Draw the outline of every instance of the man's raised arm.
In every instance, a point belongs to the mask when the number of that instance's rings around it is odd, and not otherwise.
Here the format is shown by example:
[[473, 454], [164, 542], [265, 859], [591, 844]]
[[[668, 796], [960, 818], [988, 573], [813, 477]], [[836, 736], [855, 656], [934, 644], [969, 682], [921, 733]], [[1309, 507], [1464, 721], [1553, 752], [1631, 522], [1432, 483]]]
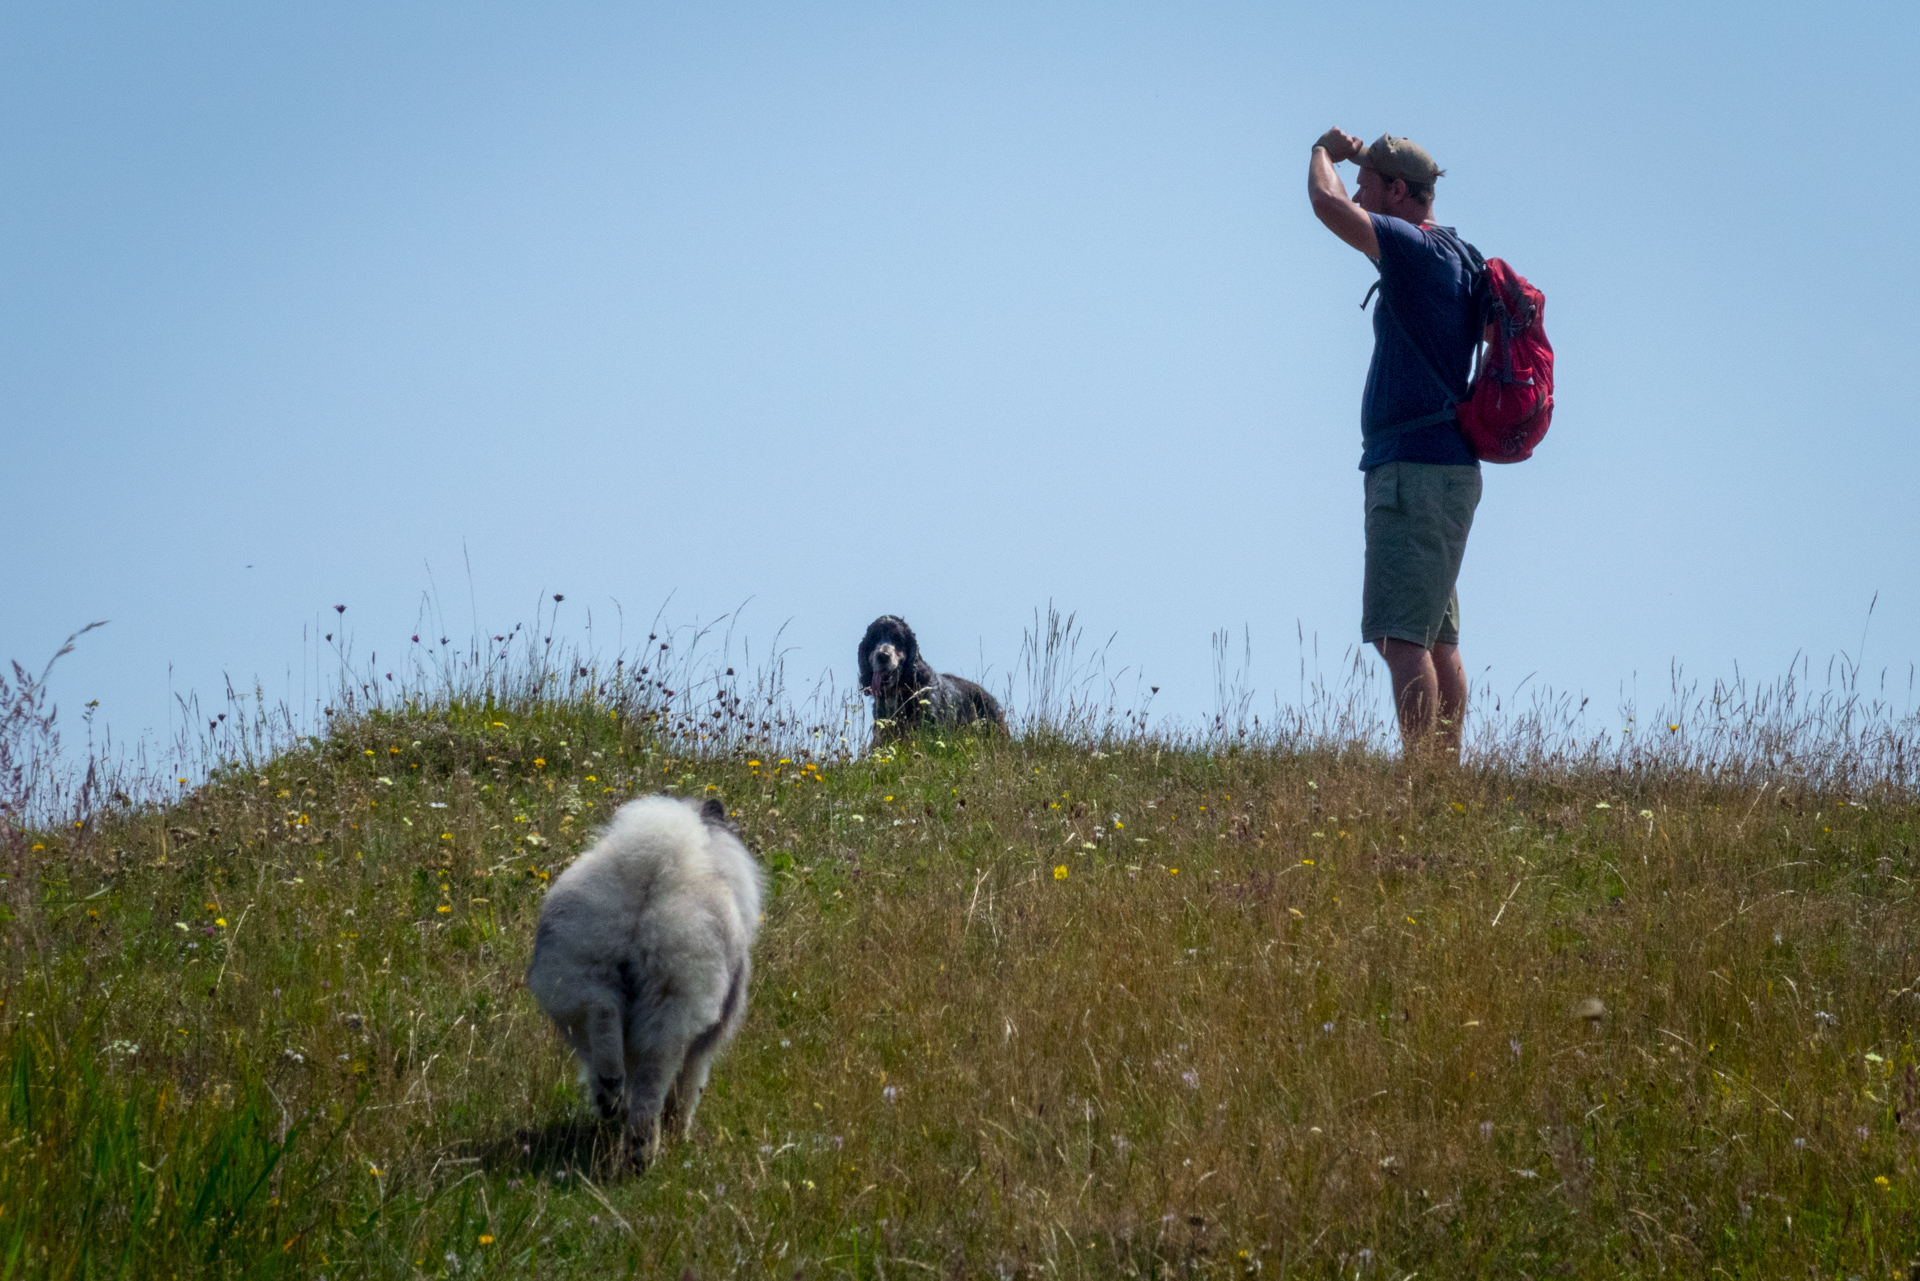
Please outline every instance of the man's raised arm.
[[1359, 154], [1363, 147], [1361, 140], [1336, 128], [1328, 130], [1315, 145], [1311, 154], [1308, 185], [1310, 201], [1315, 215], [1339, 238], [1372, 259], [1379, 257], [1378, 243], [1369, 215], [1347, 193], [1335, 169], [1337, 163]]

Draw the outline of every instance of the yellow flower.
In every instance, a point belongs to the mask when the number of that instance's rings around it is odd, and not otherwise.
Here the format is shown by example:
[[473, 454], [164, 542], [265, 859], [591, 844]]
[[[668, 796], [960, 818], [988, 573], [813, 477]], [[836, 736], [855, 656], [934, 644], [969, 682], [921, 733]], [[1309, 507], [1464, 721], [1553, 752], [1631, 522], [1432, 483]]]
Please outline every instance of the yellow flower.
[[177, 779], [178, 784], [185, 785], [188, 781], [185, 777], [181, 777]]
[[750, 760], [748, 763], [749, 767], [759, 767], [761, 763], [759, 760]]
[[891, 802], [895, 799], [893, 795], [888, 795], [884, 797], [884, 801]]
[[32, 846], [32, 851], [38, 852], [46, 850], [45, 844], [37, 843]]
[[401, 750], [397, 747], [390, 746], [388, 749], [389, 755], [399, 755]]
[[1054, 880], [1063, 880], [1068, 878], [1069, 874], [1069, 868], [1065, 865], [1059, 865], [1054, 868], [1053, 873]]
[[593, 775], [586, 776], [584, 781], [590, 782], [594, 782], [598, 781], [597, 777]]
[[478, 1242], [481, 1246], [494, 1244], [495, 1239], [493, 1235], [483, 1233], [478, 1236]]
[[440, 839], [449, 841], [453, 839], [451, 833], [442, 833]]
[[371, 756], [376, 755], [372, 749], [365, 749], [364, 752], [365, 755]]
[[225, 928], [227, 924], [226, 920], [222, 917], [215, 919], [215, 925], [220, 928]]
[[1176, 867], [1170, 867], [1168, 870], [1170, 875], [1177, 875], [1180, 870]]
[[1311, 859], [1303, 859], [1302, 861], [1303, 865], [1310, 866], [1315, 866], [1315, 861]]
[[1884, 1176], [1877, 1176], [1873, 1182], [1884, 1190], [1890, 1189], [1890, 1181]]
[[490, 727], [507, 728], [507, 724], [503, 722], [492, 722]]
[[443, 904], [437, 908], [437, 912], [441, 914], [449, 914], [451, 911], [451, 906]]
[[1412, 916], [1407, 916], [1404, 918], [1407, 924], [1417, 924], [1417, 921]]
[[536, 768], [544, 768], [546, 764], [544, 758], [535, 758], [534, 762], [533, 762]]
[[1466, 807], [1461, 803], [1456, 801], [1450, 803], [1451, 808], [1456, 812], [1462, 814], [1466, 813]]

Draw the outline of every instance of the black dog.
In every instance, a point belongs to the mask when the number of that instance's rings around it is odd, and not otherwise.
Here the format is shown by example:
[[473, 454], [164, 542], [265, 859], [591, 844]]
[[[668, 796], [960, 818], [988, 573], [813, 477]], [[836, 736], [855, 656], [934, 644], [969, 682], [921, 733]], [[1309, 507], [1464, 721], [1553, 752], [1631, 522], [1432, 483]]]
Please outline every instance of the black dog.
[[1006, 718], [996, 699], [979, 684], [950, 675], [936, 673], [921, 656], [916, 636], [903, 619], [888, 614], [872, 622], [858, 648], [859, 674], [863, 693], [874, 697], [875, 745], [883, 745], [923, 725], [961, 725], [983, 721], [1004, 731]]

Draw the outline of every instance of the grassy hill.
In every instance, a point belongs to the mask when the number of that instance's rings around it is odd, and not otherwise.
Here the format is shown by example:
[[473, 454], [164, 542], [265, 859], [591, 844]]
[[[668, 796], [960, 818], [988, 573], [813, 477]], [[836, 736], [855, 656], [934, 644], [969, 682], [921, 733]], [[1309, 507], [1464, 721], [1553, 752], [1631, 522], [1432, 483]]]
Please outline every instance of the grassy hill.
[[[1891, 787], [1850, 792], [1694, 769], [1475, 768], [1421, 773], [1364, 751], [1206, 750], [1140, 738], [1099, 748], [1043, 734], [1002, 741], [924, 738], [883, 759], [675, 750], [662, 722], [585, 696], [501, 703], [447, 699], [333, 717], [330, 733], [214, 775], [164, 804], [125, 805], [60, 829], [19, 833], [6, 872], [0, 1051], [0, 1276], [1334, 1276], [1890, 1275], [1920, 1249], [1920, 1054], [1914, 797]], [[640, 1177], [621, 1176], [573, 1084], [573, 1068], [521, 984], [544, 888], [623, 798], [660, 790], [724, 798], [771, 884], [749, 1019], [702, 1108], [697, 1134]]]

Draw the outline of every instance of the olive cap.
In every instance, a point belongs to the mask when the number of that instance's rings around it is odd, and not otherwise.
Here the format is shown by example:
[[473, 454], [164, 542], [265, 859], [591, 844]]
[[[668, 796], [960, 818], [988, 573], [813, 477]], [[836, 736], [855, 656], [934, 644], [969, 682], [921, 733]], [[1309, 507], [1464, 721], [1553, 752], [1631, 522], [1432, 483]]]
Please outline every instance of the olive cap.
[[1371, 169], [1388, 179], [1400, 179], [1410, 183], [1430, 185], [1446, 171], [1439, 168], [1428, 152], [1410, 140], [1384, 134], [1354, 157], [1355, 163], [1363, 168]]

